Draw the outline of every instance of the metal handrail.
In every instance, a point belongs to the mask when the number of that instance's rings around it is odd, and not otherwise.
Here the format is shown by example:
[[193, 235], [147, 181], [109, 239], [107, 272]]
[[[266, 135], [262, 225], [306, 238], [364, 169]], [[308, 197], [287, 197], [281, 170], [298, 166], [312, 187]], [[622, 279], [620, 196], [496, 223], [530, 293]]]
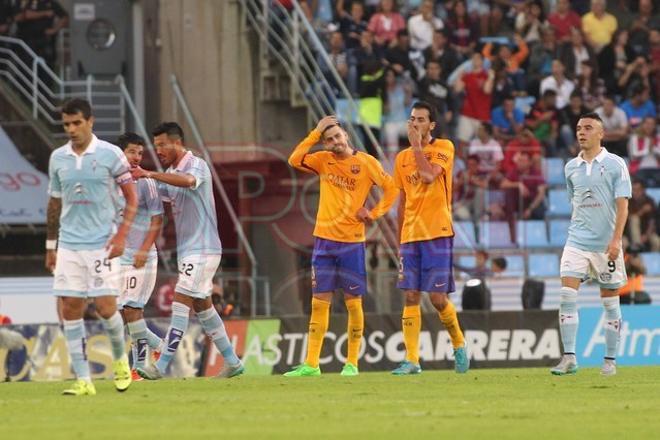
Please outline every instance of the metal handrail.
[[215, 186], [219, 193], [236, 231], [239, 239], [244, 248], [250, 262], [251, 279], [256, 279], [258, 273], [257, 268], [258, 262], [232, 204], [223, 185], [215, 166], [203, 140], [203, 138], [181, 89], [175, 74], [170, 75], [171, 86], [175, 96], [176, 101], [183, 111], [185, 117], [191, 129], [199, 150], [208, 164], [211, 164], [210, 169]]

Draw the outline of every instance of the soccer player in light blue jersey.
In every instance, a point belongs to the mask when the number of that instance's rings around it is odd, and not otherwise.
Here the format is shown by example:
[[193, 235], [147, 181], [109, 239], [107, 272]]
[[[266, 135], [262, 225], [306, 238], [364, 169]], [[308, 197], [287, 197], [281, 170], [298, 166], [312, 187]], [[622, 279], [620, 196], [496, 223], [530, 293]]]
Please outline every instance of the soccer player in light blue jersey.
[[164, 173], [147, 171], [137, 166], [130, 171], [135, 179], [151, 178], [159, 182], [163, 200], [170, 203], [176, 229], [179, 276], [172, 305], [172, 320], [165, 339], [165, 346], [156, 364], [136, 369], [143, 378], [153, 380], [160, 379], [174, 356], [187, 328], [191, 308], [194, 310], [205, 332], [212, 340], [224, 359], [224, 366], [218, 376], [228, 378], [243, 374], [244, 367], [236, 355], [227, 335], [224, 325], [211, 300], [213, 280], [220, 263], [222, 250], [219, 235], [210, 169], [204, 161], [185, 149], [183, 129], [176, 123], [166, 121], [153, 130], [155, 149], [161, 163], [167, 169]]
[[[62, 106], [62, 121], [70, 142], [52, 152], [49, 163], [49, 200], [47, 210], [46, 266], [54, 275], [54, 294], [62, 299], [63, 328], [76, 379], [72, 387], [64, 391], [64, 395], [95, 395], [96, 391], [91, 379], [90, 369], [85, 352], [86, 341], [83, 317], [87, 298], [94, 298], [95, 304], [111, 343], [113, 362], [114, 383], [117, 391], [124, 391], [131, 385], [131, 374], [125, 350], [123, 321], [117, 310], [116, 297], [119, 293], [121, 278], [118, 258], [124, 251], [126, 237], [136, 212], [137, 200], [135, 185], [129, 171], [129, 165], [122, 151], [116, 146], [97, 138], [92, 132], [94, 121], [89, 103], [81, 99], [72, 99]], [[123, 221], [115, 233], [115, 220], [117, 216], [116, 195], [120, 189], [126, 201]]]
[[[118, 303], [132, 339], [132, 380], [137, 381], [142, 380], [135, 368], [144, 367], [149, 347], [159, 356], [162, 340], [148, 328], [144, 319], [144, 308], [152, 293], [156, 282], [158, 260], [155, 242], [160, 232], [163, 219], [163, 208], [156, 182], [147, 178], [136, 181], [138, 200], [137, 212], [131, 228], [126, 239], [126, 249], [120, 260], [123, 280], [122, 289]], [[137, 167], [141, 164], [146, 143], [141, 136], [129, 132], [120, 136], [117, 143], [124, 153], [131, 167]]]
[[631, 184], [628, 170], [624, 161], [601, 146], [604, 133], [602, 121], [597, 113], [587, 113], [578, 120], [576, 131], [580, 151], [577, 157], [566, 163], [565, 171], [568, 193], [572, 206], [572, 215], [566, 243], [561, 260], [560, 269], [562, 287], [560, 297], [559, 321], [564, 353], [559, 364], [550, 370], [554, 375], [575, 374], [578, 368], [575, 352], [578, 323], [577, 296], [580, 283], [590, 277], [600, 285], [602, 303], [604, 308], [604, 322], [606, 349], [601, 374], [607, 376], [616, 374], [615, 358], [618, 350], [620, 336], [621, 318], [618, 290], [627, 281], [622, 250], [622, 237], [628, 213], [628, 200], [631, 196]]

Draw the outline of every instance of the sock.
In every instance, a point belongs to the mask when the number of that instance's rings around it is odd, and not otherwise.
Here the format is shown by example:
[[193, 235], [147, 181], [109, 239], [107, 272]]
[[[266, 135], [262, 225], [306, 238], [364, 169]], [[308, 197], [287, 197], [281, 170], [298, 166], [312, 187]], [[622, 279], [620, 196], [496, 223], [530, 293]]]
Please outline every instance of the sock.
[[[136, 321], [128, 323], [129, 332], [132, 340], [133, 360], [132, 368], [144, 367], [147, 355], [148, 347], [157, 348], [161, 340], [157, 336], [148, 330], [146, 323], [144, 319], [140, 319]], [[149, 333], [158, 341], [155, 347], [150, 344]]]
[[312, 298], [311, 313], [309, 325], [308, 340], [307, 355], [305, 363], [308, 365], [316, 368], [319, 364], [320, 355], [325, 334], [327, 330], [329, 322], [329, 318], [330, 302], [322, 300], [316, 298]]
[[124, 328], [124, 337], [126, 341], [131, 340], [131, 368], [134, 370], [137, 357], [137, 349], [134, 337], [131, 336], [129, 329], [129, 325], [125, 323]]
[[211, 338], [217, 349], [222, 355], [227, 365], [236, 365], [240, 362], [230, 342], [226, 332], [224, 324], [217, 311], [214, 307], [212, 307], [196, 314], [206, 334]]
[[77, 379], [81, 379], [90, 382], [91, 380], [90, 370], [85, 351], [86, 347], [86, 333], [83, 318], [76, 320], [63, 320], [63, 330], [65, 335], [67, 348], [72, 361], [72, 366]]
[[603, 297], [601, 300], [605, 310], [605, 330], [606, 352], [605, 359], [614, 360], [618, 349], [620, 337], [621, 319], [620, 299], [617, 295], [616, 297]]
[[125, 350], [124, 327], [122, 318], [119, 312], [116, 311], [110, 318], [101, 320], [110, 340], [112, 351], [113, 360], [118, 360], [125, 356]]
[[172, 312], [171, 323], [166, 336], [166, 344], [156, 365], [159, 371], [164, 372], [172, 359], [187, 329], [188, 325], [190, 309], [188, 306], [178, 302], [172, 302]]
[[451, 339], [451, 342], [454, 349], [465, 346], [464, 336], [460, 327], [455, 307], [451, 301], [447, 300], [447, 304], [443, 310], [438, 313], [441, 321], [447, 330]]
[[576, 345], [576, 336], [579, 322], [577, 306], [577, 290], [569, 287], [562, 287], [560, 291], [560, 298], [559, 319], [560, 331], [564, 354], [575, 355]]
[[404, 306], [402, 317], [402, 328], [406, 350], [406, 360], [414, 364], [419, 364], [419, 339], [421, 328], [421, 309], [419, 305], [412, 306]]
[[347, 329], [348, 339], [347, 362], [357, 366], [364, 327], [364, 317], [362, 305], [362, 298], [356, 297], [345, 301], [348, 312], [348, 320]]

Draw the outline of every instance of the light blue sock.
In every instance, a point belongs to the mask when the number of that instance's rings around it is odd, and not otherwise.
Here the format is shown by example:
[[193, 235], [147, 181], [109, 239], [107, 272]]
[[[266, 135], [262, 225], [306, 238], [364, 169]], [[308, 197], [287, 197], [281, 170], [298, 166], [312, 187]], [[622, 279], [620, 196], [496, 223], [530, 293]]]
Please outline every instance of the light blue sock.
[[125, 356], [124, 324], [120, 314], [117, 310], [109, 319], [101, 319], [103, 325], [109, 337], [111, 345], [113, 360], [118, 360]]
[[621, 317], [620, 300], [618, 296], [613, 297], [603, 297], [601, 300], [605, 310], [605, 322], [604, 326], [606, 346], [606, 354], [604, 358], [614, 360], [616, 357], [620, 339]]
[[133, 368], [144, 367], [148, 349], [148, 330], [144, 318], [127, 324], [133, 341]]
[[163, 350], [159, 359], [155, 364], [159, 371], [164, 372], [174, 356], [179, 345], [188, 326], [190, 308], [183, 304], [178, 302], [172, 302], [172, 313], [171, 324], [167, 332], [165, 349]]
[[83, 318], [76, 320], [63, 320], [63, 329], [66, 339], [66, 345], [72, 361], [72, 366], [77, 379], [91, 381], [90, 370], [85, 351], [86, 347], [86, 333]]
[[228, 338], [223, 322], [215, 308], [213, 307], [196, 314], [206, 334], [211, 338], [219, 352], [220, 352], [228, 365], [235, 365], [240, 362]]
[[577, 290], [567, 287], [562, 287], [560, 293], [560, 302], [559, 317], [560, 331], [564, 352], [564, 354], [575, 354], [576, 350], [576, 336], [579, 322], [577, 306]]
[[153, 350], [159, 350], [159, 352], [162, 348], [163, 342], [162, 338], [149, 329], [145, 322], [147, 345]]

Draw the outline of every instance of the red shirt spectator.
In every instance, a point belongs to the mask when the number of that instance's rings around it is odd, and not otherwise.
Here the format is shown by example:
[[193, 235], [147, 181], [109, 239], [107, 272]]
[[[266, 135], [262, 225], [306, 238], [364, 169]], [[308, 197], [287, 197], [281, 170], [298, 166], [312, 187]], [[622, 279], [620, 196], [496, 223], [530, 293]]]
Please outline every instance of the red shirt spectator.
[[501, 165], [502, 170], [505, 176], [507, 175], [509, 171], [515, 168], [515, 162], [514, 160], [519, 153], [525, 152], [531, 155], [532, 161], [535, 165], [540, 164], [541, 159], [543, 156], [543, 149], [541, 143], [537, 140], [529, 129], [523, 129], [515, 138], [508, 143], [505, 149], [504, 156]]
[[572, 28], [581, 29], [581, 17], [576, 12], [571, 10], [569, 0], [558, 0], [556, 12], [549, 15], [548, 21], [552, 26], [554, 28], [557, 41], [568, 41], [570, 38], [570, 33]]
[[521, 153], [516, 158], [516, 166], [508, 171], [500, 187], [507, 190], [506, 206], [508, 214], [519, 213], [520, 218], [525, 219], [543, 219], [544, 215], [543, 201], [545, 198], [546, 184], [540, 169], [532, 165], [531, 156], [527, 153]]
[[465, 86], [465, 94], [462, 112], [463, 115], [482, 121], [490, 121], [490, 113], [492, 93], [487, 93], [484, 89], [484, 85], [488, 79], [488, 71], [482, 70], [465, 73], [461, 79]]

